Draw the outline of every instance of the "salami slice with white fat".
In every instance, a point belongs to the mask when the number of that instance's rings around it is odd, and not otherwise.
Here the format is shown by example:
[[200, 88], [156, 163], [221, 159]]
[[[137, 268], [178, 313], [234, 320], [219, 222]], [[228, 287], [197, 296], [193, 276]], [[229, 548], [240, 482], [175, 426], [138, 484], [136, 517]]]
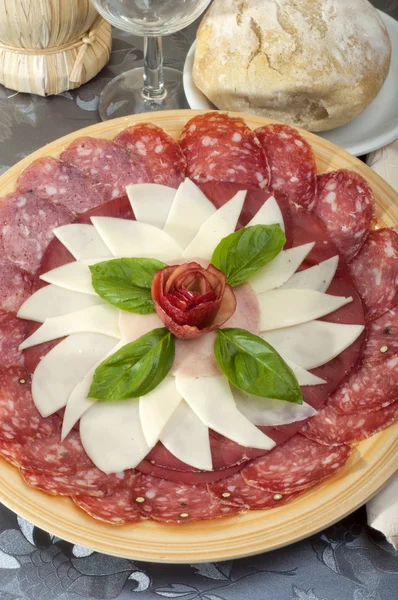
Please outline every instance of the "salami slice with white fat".
[[24, 358], [23, 354], [18, 348], [26, 336], [26, 331], [27, 327], [26, 322], [9, 313], [0, 311], [0, 366], [6, 367], [17, 366], [22, 366], [24, 363]]
[[398, 306], [393, 309], [389, 310], [376, 320], [370, 323], [367, 329], [367, 340], [363, 356], [364, 363], [375, 364], [385, 361], [398, 353]]
[[321, 445], [299, 434], [295, 436], [263, 457], [254, 460], [242, 469], [241, 474], [247, 484], [257, 486], [269, 491], [282, 492], [293, 492], [308, 489], [334, 473], [344, 465], [350, 454], [351, 450], [349, 446], [342, 446], [337, 448]]
[[271, 170], [271, 180], [269, 185], [270, 189], [287, 195], [291, 201], [299, 204], [311, 210], [314, 206], [316, 195], [316, 166], [315, 155], [311, 146], [296, 129], [284, 124], [276, 124], [262, 127], [255, 130], [257, 136], [263, 149]]
[[198, 183], [204, 183], [210, 181], [242, 183], [249, 187], [266, 188], [269, 181], [269, 167], [262, 148], [256, 136], [241, 118], [232, 117], [223, 113], [210, 112], [193, 118], [188, 121], [182, 130], [179, 140], [180, 145], [187, 161], [187, 177]]
[[35, 161], [28, 166], [19, 177], [17, 184], [17, 190], [22, 193], [34, 192], [35, 197], [66, 206], [70, 211], [79, 214], [97, 206], [104, 202], [103, 190], [86, 176], [78, 169], [60, 160], [50, 157], [45, 157]]
[[32, 279], [31, 275], [6, 258], [2, 258], [0, 261], [0, 276], [1, 280], [0, 293], [0, 309], [7, 312], [16, 313], [25, 300], [29, 297], [32, 291]]
[[342, 413], [355, 413], [373, 411], [383, 408], [395, 402], [398, 398], [398, 354], [380, 363], [373, 365], [363, 365], [359, 370], [349, 377], [347, 381], [332, 394], [328, 401], [328, 405], [337, 412]]
[[75, 474], [53, 474], [43, 473], [35, 471], [33, 472], [21, 469], [21, 474], [23, 478], [30, 486], [52, 495], [64, 495], [69, 496], [79, 494], [87, 495], [97, 497], [102, 497], [112, 493], [123, 485], [123, 479], [114, 474], [107, 475], [95, 467], [76, 472]]
[[372, 231], [361, 250], [349, 265], [350, 271], [365, 306], [367, 319], [372, 321], [394, 307], [398, 302], [398, 233], [391, 229], [386, 228]]
[[7, 440], [13, 440], [19, 443], [23, 443], [36, 437], [48, 437], [52, 435], [59, 429], [60, 423], [60, 418], [56, 415], [45, 419], [41, 417], [34, 404], [31, 393], [31, 383], [29, 374], [24, 368], [19, 367], [5, 368], [0, 366], [0, 439]]
[[314, 212], [324, 224], [332, 240], [342, 255], [349, 261], [355, 256], [364, 244], [375, 217], [375, 202], [372, 190], [364, 178], [355, 172], [347, 170], [339, 170], [318, 175], [317, 192], [317, 199]]
[[0, 442], [0, 452], [5, 457], [9, 456], [15, 464], [29, 471], [58, 475], [62, 474], [69, 475], [94, 466], [92, 462], [87, 455], [80, 441], [80, 434], [76, 431], [72, 431], [65, 440], [61, 442], [60, 436], [60, 432], [48, 438], [38, 438], [24, 444], [10, 443]]
[[398, 401], [384, 408], [373, 412], [348, 414], [340, 414], [334, 411], [331, 406], [327, 405], [320, 410], [302, 429], [302, 433], [309, 439], [314, 440], [320, 444], [339, 446], [366, 439], [381, 430], [392, 424], [398, 417]]
[[238, 507], [224, 505], [213, 497], [205, 486], [191, 485], [169, 481], [146, 475], [140, 474], [134, 479], [132, 490], [133, 494], [132, 498], [134, 503], [139, 507], [142, 515], [163, 522], [174, 522], [179, 523], [223, 517], [240, 512]]
[[269, 491], [247, 484], [239, 472], [231, 477], [222, 480], [208, 485], [209, 492], [215, 496], [218, 500], [224, 504], [240, 507], [245, 509], [256, 510], [276, 508], [284, 505], [298, 496], [301, 492], [283, 493]]
[[130, 184], [145, 183], [149, 181], [148, 174], [139, 162], [133, 162], [122, 148], [108, 140], [89, 137], [84, 137], [76, 140], [70, 144], [61, 156], [62, 160], [77, 168], [93, 181], [93, 187], [98, 189], [100, 194], [108, 201], [124, 194], [126, 186]]
[[131, 160], [138, 162], [144, 166], [148, 174], [149, 182], [174, 188], [177, 188], [184, 179], [186, 170], [186, 161], [178, 142], [158, 126], [150, 123], [138, 123], [125, 129], [114, 139], [114, 143], [125, 149]]
[[17, 192], [7, 195], [0, 203], [0, 220], [3, 224], [1, 231], [1, 244], [3, 248], [5, 257], [26, 271], [33, 273], [38, 269], [45, 250], [54, 236], [53, 229], [61, 225], [72, 223], [75, 219], [74, 214], [62, 205], [58, 205], [43, 199], [38, 198], [32, 193], [23, 195]]

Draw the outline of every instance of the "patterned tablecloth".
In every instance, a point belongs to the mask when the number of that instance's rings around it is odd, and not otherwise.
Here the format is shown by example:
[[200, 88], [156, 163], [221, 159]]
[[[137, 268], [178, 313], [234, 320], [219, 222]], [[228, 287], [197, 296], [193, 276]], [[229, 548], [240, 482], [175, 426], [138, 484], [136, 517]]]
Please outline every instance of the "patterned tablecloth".
[[[136, 597], [144, 600], [165, 598], [187, 600], [391, 600], [398, 599], [398, 553], [376, 532], [367, 527], [364, 507], [342, 521], [320, 533], [294, 545], [255, 557], [225, 562], [181, 566], [140, 563], [99, 554], [82, 547], [70, 544], [40, 530], [0, 505], [0, 600], [35, 599], [39, 600], [124, 599]], [[111, 61], [95, 79], [76, 91], [66, 92], [57, 97], [44, 98], [21, 94], [0, 87], [0, 173], [36, 149], [70, 132], [97, 122], [98, 96], [105, 84], [116, 75], [143, 62], [142, 41], [116, 30]], [[187, 52], [194, 38], [196, 24], [164, 41], [166, 64], [181, 69]], [[377, 7], [398, 18], [398, 0], [372, 0]]]

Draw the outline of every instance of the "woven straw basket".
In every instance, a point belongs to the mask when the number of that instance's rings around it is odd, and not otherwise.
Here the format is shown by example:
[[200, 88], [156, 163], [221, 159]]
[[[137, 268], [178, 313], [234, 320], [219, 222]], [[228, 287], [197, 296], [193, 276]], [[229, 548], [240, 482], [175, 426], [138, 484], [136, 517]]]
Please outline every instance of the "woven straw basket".
[[0, 83], [9, 88], [22, 92], [29, 92], [44, 96], [57, 94], [69, 89], [78, 87], [95, 76], [109, 60], [111, 47], [111, 27], [98, 14], [88, 0], [0, 0]]

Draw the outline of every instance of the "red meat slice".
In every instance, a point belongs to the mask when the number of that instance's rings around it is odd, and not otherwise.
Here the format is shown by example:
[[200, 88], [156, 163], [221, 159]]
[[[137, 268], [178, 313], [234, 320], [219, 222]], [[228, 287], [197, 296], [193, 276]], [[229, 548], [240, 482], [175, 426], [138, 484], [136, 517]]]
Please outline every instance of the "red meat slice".
[[17, 190], [22, 193], [34, 192], [36, 197], [58, 204], [62, 204], [75, 213], [81, 213], [90, 209], [103, 203], [104, 198], [101, 190], [87, 177], [78, 169], [59, 160], [51, 157], [44, 157], [33, 162], [25, 169], [19, 178], [17, 184]]
[[[174, 468], [165, 468], [152, 463], [154, 462], [145, 459], [135, 468], [141, 473], [151, 475], [155, 477], [189, 485], [202, 485], [223, 479], [237, 473], [241, 468], [241, 464], [235, 465], [227, 468], [209, 471], [198, 471], [190, 469], [189, 465], [181, 464], [187, 468], [184, 470], [178, 470]], [[173, 458], [175, 463], [180, 462], [177, 458], [170, 454], [170, 457], [167, 462], [173, 464]]]
[[187, 177], [198, 183], [204, 183], [209, 181], [236, 182], [251, 187], [267, 188], [269, 180], [269, 168], [262, 148], [255, 134], [246, 124], [243, 119], [230, 116], [226, 114], [217, 112], [211, 112], [194, 117], [188, 121], [182, 130], [179, 141], [187, 162]]
[[21, 468], [21, 474], [23, 478], [30, 486], [52, 495], [76, 495], [80, 494], [97, 497], [102, 497], [111, 494], [120, 488], [123, 484], [123, 479], [115, 474], [107, 475], [95, 467], [93, 467], [74, 474], [50, 474], [38, 472], [30, 472]]
[[86, 137], [73, 141], [62, 154], [61, 159], [77, 168], [94, 182], [94, 186], [105, 200], [111, 200], [124, 194], [126, 185], [150, 181], [148, 175], [140, 162], [133, 162], [128, 156], [124, 150], [109, 140]]
[[150, 123], [138, 123], [125, 129], [114, 139], [114, 143], [123, 148], [132, 160], [143, 165], [148, 174], [150, 182], [157, 184], [168, 186], [172, 188], [177, 188], [184, 179], [186, 170], [186, 161], [178, 142], [158, 126]]
[[363, 357], [364, 362], [371, 364], [375, 364], [383, 362], [398, 353], [398, 308], [396, 307], [388, 311], [376, 320], [370, 323], [367, 329], [367, 339]]
[[285, 443], [263, 457], [254, 460], [242, 469], [241, 474], [247, 484], [257, 486], [270, 491], [285, 492], [295, 492], [307, 489], [334, 473], [346, 463], [351, 451], [350, 446], [333, 447], [322, 445], [312, 441], [299, 434], [297, 434]]
[[31, 384], [29, 374], [26, 369], [18, 367], [6, 368], [0, 366], [0, 439], [22, 443], [27, 441], [36, 437], [50, 437], [58, 430], [60, 421], [57, 415], [43, 419], [34, 405], [31, 393]]
[[132, 208], [127, 195], [122, 195], [105, 203], [98, 207], [87, 211], [78, 217], [78, 222], [81, 223], [91, 224], [91, 217], [96, 216], [105, 216], [126, 219], [134, 219]]
[[1, 244], [3, 248], [5, 257], [30, 273], [35, 273], [39, 266], [46, 248], [54, 236], [53, 228], [73, 222], [76, 218], [65, 206], [54, 204], [46, 200], [38, 198], [33, 194], [21, 194], [17, 192], [7, 195], [2, 201], [0, 207], [0, 221], [7, 224], [2, 228], [1, 237]]
[[0, 259], [0, 276], [1, 280], [0, 293], [0, 309], [7, 312], [16, 313], [25, 300], [30, 296], [32, 289], [32, 279], [31, 275], [6, 258]]
[[240, 512], [238, 507], [224, 505], [212, 497], [205, 486], [188, 485], [169, 481], [147, 475], [139, 474], [133, 482], [132, 497], [133, 501], [139, 508], [142, 515], [163, 522], [174, 522], [179, 523], [224, 517]]
[[318, 176], [318, 186], [317, 201], [313, 212], [322, 220], [332, 240], [343, 256], [349, 261], [355, 256], [364, 244], [375, 217], [375, 202], [372, 190], [364, 178], [355, 172], [347, 170], [341, 170], [328, 173], [324, 173]]
[[268, 491], [252, 485], [248, 485], [239, 473], [230, 477], [209, 485], [208, 488], [211, 494], [224, 504], [231, 505], [247, 509], [256, 510], [276, 508], [285, 504], [296, 498], [300, 492], [282, 494], [277, 492]]
[[302, 433], [308, 438], [322, 444], [338, 446], [354, 442], [358, 442], [367, 438], [392, 424], [398, 417], [398, 402], [373, 412], [349, 414], [340, 414], [336, 412], [328, 405], [322, 408], [303, 428]]
[[311, 146], [300, 134], [297, 129], [283, 124], [276, 124], [262, 127], [255, 130], [257, 136], [263, 149], [271, 170], [271, 180], [269, 186], [270, 190], [285, 193], [293, 203], [295, 202], [311, 210], [315, 203], [316, 197], [317, 172], [315, 155]]
[[364, 303], [366, 310], [366, 316], [369, 321], [376, 319], [395, 306], [398, 302], [398, 234], [392, 229], [380, 229], [371, 232], [362, 249], [350, 264], [351, 274]]
[[[56, 238], [54, 238], [47, 247], [44, 253], [39, 267], [37, 271], [37, 277], [54, 269], [69, 263], [75, 261], [74, 257], [60, 241]], [[47, 283], [39, 279], [36, 281], [36, 288], [44, 287]]]
[[[43, 357], [50, 352], [50, 350], [56, 346], [63, 338], [58, 338], [58, 339], [42, 343], [23, 350], [24, 359], [24, 363], [26, 368], [29, 373], [33, 374], [38, 364]], [[32, 321], [27, 321], [26, 332], [26, 337], [28, 337], [34, 333], [42, 324]]]
[[343, 414], [350, 413], [360, 413], [382, 409], [398, 400], [398, 354], [383, 362], [372, 365], [364, 365], [356, 372], [339, 388], [333, 393], [329, 399], [328, 404], [335, 411]]
[[24, 364], [24, 357], [22, 352], [18, 349], [20, 344], [22, 343], [26, 336], [26, 322], [11, 314], [1, 311], [0, 312], [0, 366], [7, 367], [16, 366], [20, 366]]

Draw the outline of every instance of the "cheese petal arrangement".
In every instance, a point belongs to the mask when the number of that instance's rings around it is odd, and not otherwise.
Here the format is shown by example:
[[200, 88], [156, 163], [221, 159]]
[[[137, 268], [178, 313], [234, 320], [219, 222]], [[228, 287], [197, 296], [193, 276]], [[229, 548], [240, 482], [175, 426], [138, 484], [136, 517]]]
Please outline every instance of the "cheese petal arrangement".
[[[294, 170], [301, 182], [315, 182], [301, 203], [289, 180], [281, 180], [287, 161], [295, 161], [292, 140], [310, 156], [313, 150], [293, 127], [279, 126], [277, 144], [287, 142], [280, 173], [269, 167], [264, 136], [250, 130], [242, 119], [212, 112], [189, 119], [177, 142], [151, 123], [129, 127], [110, 145], [130, 161], [128, 139], [135, 139], [141, 151], [155, 135], [164, 141], [161, 151], [141, 152], [142, 164], [130, 159], [141, 175], [127, 185], [125, 197], [110, 196], [105, 149], [98, 139], [88, 138], [95, 155], [95, 168], [75, 141], [59, 159], [79, 169], [89, 191], [96, 184], [99, 205], [79, 214], [66, 210], [74, 192], [72, 180], [62, 193], [64, 207], [41, 199], [42, 188], [35, 177], [31, 193], [14, 192], [1, 202], [10, 226], [2, 229], [3, 258], [7, 297], [0, 296], [3, 335], [10, 347], [7, 356], [0, 346], [2, 389], [0, 396], [0, 453], [16, 465], [27, 483], [50, 494], [66, 494], [94, 517], [113, 523], [133, 523], [146, 518], [178, 523], [207, 518], [216, 518], [266, 505], [271, 493], [280, 505], [322, 481], [346, 463], [352, 444], [393, 423], [398, 413], [398, 362], [395, 358], [395, 328], [390, 323], [398, 298], [398, 234], [392, 229], [372, 230], [374, 202], [369, 185], [347, 170], [317, 175], [313, 159]], [[47, 219], [29, 221], [39, 200], [48, 203]], [[16, 224], [23, 207], [29, 235], [21, 238]], [[122, 168], [112, 174], [115, 190], [125, 178]], [[330, 213], [330, 202], [337, 203], [340, 210]], [[322, 195], [318, 197], [317, 180], [322, 180]], [[22, 181], [35, 171], [33, 162]], [[34, 451], [39, 443], [48, 450]], [[184, 486], [183, 501], [177, 493]]]

